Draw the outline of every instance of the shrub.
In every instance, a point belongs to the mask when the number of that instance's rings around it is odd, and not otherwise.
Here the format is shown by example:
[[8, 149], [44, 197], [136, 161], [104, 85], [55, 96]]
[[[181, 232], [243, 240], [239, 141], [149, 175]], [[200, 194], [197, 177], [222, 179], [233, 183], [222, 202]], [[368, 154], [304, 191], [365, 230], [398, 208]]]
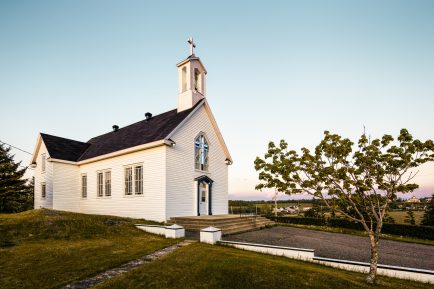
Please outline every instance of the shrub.
[[364, 230], [362, 224], [358, 223], [345, 219], [342, 219], [336, 218], [334, 219], [328, 219], [327, 221], [327, 225], [331, 227], [344, 228], [349, 229], [360, 230]]
[[326, 224], [326, 220], [321, 218], [317, 218], [299, 217], [285, 217], [287, 216], [280, 217], [270, 216], [267, 218], [269, 218], [279, 223], [288, 223], [297, 224], [308, 225], [325, 226]]
[[434, 240], [434, 227], [425, 226], [421, 226], [402, 224], [389, 224], [385, 223], [387, 224], [383, 224], [383, 228], [382, 232], [386, 234], [388, 234], [404, 236], [417, 238], [424, 239]]

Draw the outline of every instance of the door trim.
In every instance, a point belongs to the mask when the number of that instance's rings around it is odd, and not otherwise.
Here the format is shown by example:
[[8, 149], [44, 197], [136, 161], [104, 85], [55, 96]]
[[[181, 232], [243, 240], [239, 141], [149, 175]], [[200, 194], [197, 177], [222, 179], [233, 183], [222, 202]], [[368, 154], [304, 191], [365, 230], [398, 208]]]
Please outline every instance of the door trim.
[[208, 185], [208, 199], [207, 197], [208, 203], [208, 215], [212, 215], [212, 185], [214, 181], [212, 179], [205, 175], [195, 178], [195, 180], [197, 183], [197, 216], [200, 216], [200, 184], [205, 183]]

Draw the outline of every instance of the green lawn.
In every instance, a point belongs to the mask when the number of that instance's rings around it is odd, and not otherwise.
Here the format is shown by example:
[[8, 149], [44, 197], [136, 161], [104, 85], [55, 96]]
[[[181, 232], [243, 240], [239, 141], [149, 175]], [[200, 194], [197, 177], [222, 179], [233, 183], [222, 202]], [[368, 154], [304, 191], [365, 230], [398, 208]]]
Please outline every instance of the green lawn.
[[[7, 215], [0, 215], [0, 289], [19, 288], [59, 288], [72, 281], [88, 277], [177, 242], [146, 233], [133, 227], [136, 222], [144, 223], [147, 221], [107, 216], [97, 216], [45, 210], [35, 210], [24, 213]], [[222, 246], [213, 246], [197, 243], [179, 249], [158, 260], [148, 263], [137, 269], [106, 282], [95, 288], [213, 288], [399, 288], [432, 288], [426, 284], [383, 277], [379, 277], [379, 286], [369, 286], [364, 282], [365, 275], [357, 273], [344, 271], [310, 263], [244, 251]]]
[[[407, 214], [407, 211], [392, 211], [388, 213], [395, 221], [397, 223], [402, 224], [406, 224], [404, 221]], [[423, 211], [413, 211], [415, 218], [416, 224], [419, 225], [423, 217], [424, 213]]]
[[[176, 242], [146, 233], [134, 227], [137, 220], [107, 216], [100, 216], [79, 214], [45, 210], [34, 210], [17, 214], [0, 214], [0, 288], [4, 289], [13, 288], [56, 288], [73, 280], [81, 279], [121, 264], [127, 261], [145, 255]], [[146, 221], [140, 220], [140, 224]]]
[[264, 288], [354, 288], [387, 288], [394, 289], [431, 288], [432, 285], [384, 277], [379, 277], [377, 286], [369, 286], [365, 281], [365, 275], [357, 273], [339, 270], [310, 263], [234, 249], [228, 247], [208, 245], [197, 243], [180, 249], [167, 256], [95, 287], [101, 289], [163, 288], [174, 289], [181, 288], [185, 289], [200, 288], [226, 288], [230, 289], [245, 288], [257, 289]]

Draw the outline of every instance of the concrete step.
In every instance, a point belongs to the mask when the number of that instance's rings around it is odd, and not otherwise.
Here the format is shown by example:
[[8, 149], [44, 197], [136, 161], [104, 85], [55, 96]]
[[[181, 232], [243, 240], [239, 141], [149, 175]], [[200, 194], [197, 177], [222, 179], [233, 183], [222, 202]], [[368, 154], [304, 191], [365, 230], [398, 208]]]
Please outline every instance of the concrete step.
[[269, 225], [271, 226], [273, 224], [260, 224], [262, 225], [243, 226], [229, 227], [222, 230], [224, 235], [226, 235], [244, 232], [256, 230], [263, 228], [264, 228]]
[[244, 216], [240, 217], [236, 215], [226, 218], [217, 218], [213, 219], [213, 218], [208, 219], [206, 218], [202, 219], [194, 217], [174, 217], [169, 220], [171, 221], [185, 221], [204, 222], [230, 222], [242, 220], [255, 220], [261, 219], [268, 220], [267, 218], [260, 216]]
[[[259, 221], [261, 222], [251, 223], [238, 223], [230, 224], [219, 225], [217, 224], [212, 226], [222, 229], [223, 232], [229, 228], [246, 227], [263, 227], [265, 226], [275, 224], [265, 221]], [[181, 224], [178, 224], [189, 230], [200, 230], [210, 226], [209, 225], [203, 224], [192, 224], [185, 223]]]
[[166, 223], [170, 225], [175, 223], [182, 226], [188, 230], [194, 231], [198, 231], [204, 228], [211, 226], [216, 227], [222, 229], [223, 235], [231, 234], [248, 231], [259, 229], [274, 224], [274, 222], [264, 217], [258, 216], [252, 216], [242, 217], [230, 216], [226, 218], [221, 218], [211, 219], [203, 218], [203, 219], [191, 217], [178, 217], [172, 218]]
[[173, 224], [175, 223], [179, 225], [188, 226], [208, 226], [221, 227], [229, 225], [237, 225], [254, 224], [258, 224], [270, 222], [270, 220], [266, 219], [258, 219], [254, 220], [234, 220], [230, 222], [223, 222], [219, 221], [211, 222], [206, 222], [188, 221], [172, 220], [167, 223], [169, 224]]
[[[213, 224], [218, 223], [220, 224], [238, 222], [251, 222], [255, 220], [255, 218], [253, 217], [242, 217], [238, 218], [222, 219], [214, 219], [216, 220], [210, 219], [200, 219], [184, 218], [179, 217], [175, 218], [170, 218], [172, 219], [168, 221], [171, 222], [177, 222], [182, 223], [180, 222], [196, 223], [200, 223]], [[257, 217], [256, 220], [263, 218], [264, 217]]]

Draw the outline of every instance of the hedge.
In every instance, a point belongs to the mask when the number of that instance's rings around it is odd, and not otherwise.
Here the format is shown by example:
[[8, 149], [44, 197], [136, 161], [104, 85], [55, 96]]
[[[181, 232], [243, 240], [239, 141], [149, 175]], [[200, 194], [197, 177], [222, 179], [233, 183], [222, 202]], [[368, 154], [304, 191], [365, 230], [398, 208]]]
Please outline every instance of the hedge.
[[[299, 217], [269, 216], [267, 217], [278, 223], [286, 223], [308, 225], [325, 226], [358, 230], [364, 231], [363, 226], [359, 223], [354, 222], [344, 219], [331, 219], [309, 218]], [[417, 238], [423, 239], [434, 240], [434, 227], [428, 226], [422, 226], [402, 224], [398, 224], [384, 223], [382, 229], [382, 234], [387, 234]]]
[[276, 222], [281, 223], [289, 223], [296, 224], [309, 225], [326, 226], [327, 224], [325, 219], [318, 218], [300, 217], [287, 217], [281, 216], [283, 217], [275, 216], [268, 216], [268, 218], [269, 218]]

